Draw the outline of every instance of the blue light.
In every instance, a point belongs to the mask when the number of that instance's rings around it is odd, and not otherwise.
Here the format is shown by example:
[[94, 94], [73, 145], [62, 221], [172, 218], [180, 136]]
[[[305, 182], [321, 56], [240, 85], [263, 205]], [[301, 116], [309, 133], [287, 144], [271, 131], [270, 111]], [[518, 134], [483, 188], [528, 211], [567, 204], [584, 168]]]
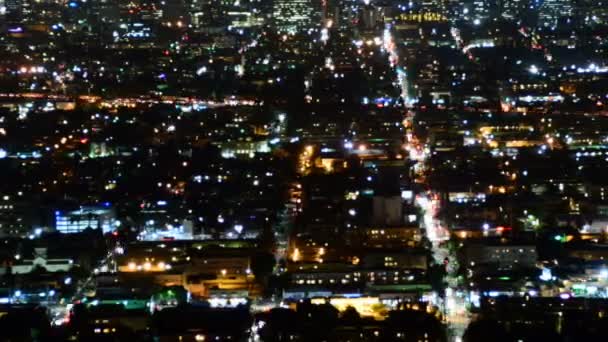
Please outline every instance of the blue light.
[[68, 6], [71, 8], [75, 8], [79, 7], [79, 4], [76, 2], [72, 2], [68, 3]]
[[343, 294], [343, 297], [348, 298], [357, 298], [361, 297], [361, 294], [357, 293], [352, 293], [348, 294]]

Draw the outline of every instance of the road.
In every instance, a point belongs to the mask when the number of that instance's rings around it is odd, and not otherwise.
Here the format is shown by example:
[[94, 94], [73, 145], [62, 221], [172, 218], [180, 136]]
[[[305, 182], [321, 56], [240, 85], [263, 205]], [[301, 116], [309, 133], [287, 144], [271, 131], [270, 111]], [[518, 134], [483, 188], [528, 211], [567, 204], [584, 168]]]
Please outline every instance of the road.
[[432, 245], [433, 256], [437, 264], [443, 264], [446, 259], [448, 260], [446, 281], [447, 285], [443, 300], [435, 296], [435, 304], [442, 309], [448, 329], [449, 341], [461, 341], [461, 338], [470, 320], [470, 316], [467, 307], [466, 293], [460, 290], [455, 274], [457, 270], [456, 258], [450, 251], [447, 244], [449, 237], [449, 232], [440, 221], [437, 217], [440, 206], [440, 201], [436, 193], [428, 192], [430, 193], [417, 195], [416, 204], [423, 214], [422, 226], [425, 230]]
[[[437, 293], [434, 297], [435, 305], [441, 308], [448, 328], [448, 336], [450, 341], [461, 341], [465, 330], [470, 320], [470, 316], [467, 307], [466, 293], [460, 290], [455, 274], [457, 270], [456, 258], [449, 250], [447, 242], [450, 236], [449, 231], [438, 218], [438, 214], [441, 205], [440, 196], [431, 190], [424, 193], [418, 194], [416, 198], [415, 203], [422, 213], [421, 225], [432, 244], [432, 252], [435, 263], [442, 264], [448, 259], [446, 280], [447, 285], [443, 301]], [[402, 87], [401, 92], [405, 106], [408, 110], [408, 116], [413, 116], [414, 120], [420, 114], [411, 111], [412, 106], [416, 101], [405, 87], [412, 86], [404, 67], [399, 64], [404, 62], [400, 57], [389, 25], [383, 33], [384, 45], [389, 54], [389, 62], [395, 69], [398, 85]], [[404, 147], [407, 151], [410, 159], [416, 163], [414, 170], [416, 181], [425, 185], [425, 173], [428, 168], [428, 157], [430, 153], [430, 146], [426, 145], [414, 134], [414, 130], [406, 126], [406, 139]], [[459, 39], [457, 32], [453, 32], [455, 41]]]

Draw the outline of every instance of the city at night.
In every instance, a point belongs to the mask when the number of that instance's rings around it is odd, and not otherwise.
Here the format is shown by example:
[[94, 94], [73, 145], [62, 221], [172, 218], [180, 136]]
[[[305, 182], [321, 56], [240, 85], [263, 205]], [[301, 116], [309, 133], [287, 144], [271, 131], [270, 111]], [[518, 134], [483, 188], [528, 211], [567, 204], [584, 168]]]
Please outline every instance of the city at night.
[[608, 341], [608, 0], [0, 0], [0, 341], [253, 342], [538, 342]]

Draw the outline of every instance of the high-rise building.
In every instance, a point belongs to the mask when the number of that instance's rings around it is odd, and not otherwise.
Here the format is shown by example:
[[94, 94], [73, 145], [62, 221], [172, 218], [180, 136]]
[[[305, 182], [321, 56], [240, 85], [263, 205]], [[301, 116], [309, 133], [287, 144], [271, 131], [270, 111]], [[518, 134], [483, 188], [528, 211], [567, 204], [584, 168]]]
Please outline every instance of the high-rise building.
[[7, 23], [20, 23], [26, 18], [30, 11], [30, 4], [28, 0], [5, 0], [4, 6], [5, 6], [5, 16]]
[[231, 2], [226, 0], [191, 0], [189, 4], [189, 10], [191, 19], [191, 23], [194, 28], [197, 29], [226, 26], [229, 20], [228, 15], [228, 10]]
[[287, 32], [295, 32], [303, 28], [314, 26], [314, 18], [316, 13], [315, 9], [321, 6], [314, 6], [314, 2], [310, 0], [275, 0], [273, 7], [273, 20], [278, 31]]
[[557, 26], [558, 22], [562, 19], [568, 18], [573, 16], [574, 12], [574, 7], [573, 0], [545, 0], [542, 4], [539, 9], [539, 25], [544, 26]]
[[360, 23], [362, 23], [365, 29], [375, 29], [383, 25], [384, 13], [384, 8], [377, 6], [367, 5], [362, 8], [361, 17]]
[[578, 22], [584, 25], [604, 25], [608, 24], [608, 0], [578, 0], [577, 4], [577, 8]]
[[502, 16], [508, 19], [515, 20], [521, 19], [522, 17], [527, 16], [526, 14], [534, 10], [534, 5], [539, 1], [529, 0], [501, 0], [500, 7], [500, 11]]
[[181, 25], [185, 26], [190, 22], [190, 18], [189, 13], [187, 10], [187, 6], [186, 1], [182, 0], [169, 0], [160, 2], [160, 7], [162, 11], [162, 20], [179, 26]]
[[114, 24], [120, 22], [120, 10], [119, 5], [117, 2], [109, 0], [98, 0], [92, 4], [91, 11], [92, 16], [95, 22], [99, 24], [101, 23], [106, 24]]

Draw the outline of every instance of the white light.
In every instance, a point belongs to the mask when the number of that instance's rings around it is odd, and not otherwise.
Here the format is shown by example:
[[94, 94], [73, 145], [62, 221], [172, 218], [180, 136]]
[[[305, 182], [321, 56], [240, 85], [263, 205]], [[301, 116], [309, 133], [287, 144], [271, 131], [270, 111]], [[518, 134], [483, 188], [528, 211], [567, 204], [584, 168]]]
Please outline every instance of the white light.
[[197, 69], [196, 73], [199, 77], [200, 76], [205, 73], [207, 72], [207, 67], [205, 66], [203, 66], [198, 69]]
[[543, 268], [541, 275], [540, 274], [539, 278], [544, 281], [548, 281], [552, 279], [553, 278], [551, 270], [547, 268]]
[[323, 28], [321, 31], [321, 38], [320, 38], [322, 42], [326, 42], [329, 38], [328, 28]]
[[349, 209], [348, 212], [350, 216], [355, 216], [356, 214], [356, 210], [354, 209]]
[[241, 234], [241, 233], [243, 230], [243, 226], [239, 224], [238, 224], [234, 226], [234, 230], [239, 234]]
[[608, 279], [608, 269], [604, 269], [600, 271], [599, 276], [602, 279]]
[[531, 67], [530, 65], [529, 71], [530, 73], [535, 75], [539, 73], [539, 70], [537, 66], [536, 65], [532, 65]]

